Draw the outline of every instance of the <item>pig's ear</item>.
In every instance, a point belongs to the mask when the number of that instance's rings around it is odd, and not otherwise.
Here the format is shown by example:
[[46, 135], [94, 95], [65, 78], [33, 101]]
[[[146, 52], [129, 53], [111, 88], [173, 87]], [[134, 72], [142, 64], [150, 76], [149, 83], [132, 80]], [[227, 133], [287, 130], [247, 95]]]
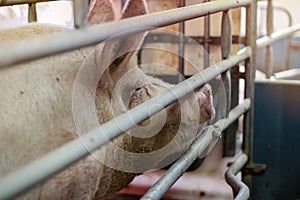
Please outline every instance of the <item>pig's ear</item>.
[[[112, 74], [113, 79], [117, 79], [125, 73], [131, 68], [136, 67], [133, 59], [131, 59], [133, 55], [135, 55], [137, 50], [139, 49], [147, 33], [142, 32], [144, 33], [140, 33], [127, 36], [120, 37], [116, 39], [113, 35], [112, 38], [105, 42], [102, 52], [101, 59], [105, 63], [109, 63], [109, 69], [111, 76]], [[148, 13], [145, 0], [128, 0], [124, 8], [122, 13], [121, 20], [125, 18], [132, 17]], [[129, 62], [131, 60], [133, 61], [130, 65]], [[131, 32], [130, 28], [127, 32]], [[120, 33], [121, 35], [125, 33]]]
[[[145, 0], [128, 0], [125, 5], [122, 12], [121, 19], [137, 16], [147, 14], [148, 12], [147, 5]], [[142, 33], [138, 34], [135, 34], [123, 39], [123, 44], [125, 44], [125, 49], [127, 45], [127, 48], [130, 47], [129, 49], [133, 49], [138, 50], [142, 44], [143, 41], [147, 33]]]
[[122, 14], [121, 19], [135, 16], [142, 15], [148, 13], [147, 5], [145, 0], [128, 0], [125, 5], [122, 11]]
[[111, 0], [91, 0], [90, 3], [90, 7], [88, 17], [88, 22], [90, 25], [99, 24], [107, 22], [112, 21], [115, 19], [115, 14], [113, 8], [113, 6]]

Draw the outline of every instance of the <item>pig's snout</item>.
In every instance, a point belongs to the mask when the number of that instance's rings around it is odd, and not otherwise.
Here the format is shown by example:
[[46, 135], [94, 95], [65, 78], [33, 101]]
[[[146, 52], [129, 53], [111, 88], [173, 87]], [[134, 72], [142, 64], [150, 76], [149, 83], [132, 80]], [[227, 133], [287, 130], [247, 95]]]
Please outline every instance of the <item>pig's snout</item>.
[[195, 91], [198, 98], [198, 102], [200, 109], [200, 121], [203, 122], [209, 120], [214, 117], [215, 113], [215, 110], [213, 104], [212, 90], [210, 86], [211, 85], [206, 84]]

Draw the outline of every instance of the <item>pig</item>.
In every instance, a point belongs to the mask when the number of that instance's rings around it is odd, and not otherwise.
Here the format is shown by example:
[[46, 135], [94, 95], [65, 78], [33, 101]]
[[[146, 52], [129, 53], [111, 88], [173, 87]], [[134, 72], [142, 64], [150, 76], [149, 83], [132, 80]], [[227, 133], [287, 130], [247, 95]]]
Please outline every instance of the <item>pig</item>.
[[[37, 60], [11, 66], [0, 70], [0, 172], [0, 178], [35, 160], [100, 125], [152, 98], [174, 86], [147, 75], [138, 68], [136, 54], [146, 34], [145, 32], [118, 39], [114, 38], [92, 47], [83, 48]], [[122, 189], [137, 175], [152, 168], [157, 168], [163, 158], [177, 153], [190, 145], [192, 141], [214, 115], [214, 108], [212, 102], [212, 92], [209, 85], [204, 85], [193, 93], [179, 100], [125, 133], [108, 144], [92, 152], [66, 169], [21, 195], [17, 199], [102, 199]], [[32, 24], [27, 26], [0, 31], [0, 42], [8, 41], [12, 44], [21, 40], [41, 35], [52, 34], [63, 31], [70, 31], [66, 28], [43, 24]], [[98, 24], [115, 20], [115, 16], [111, 2], [107, 0], [96, 0], [91, 2], [91, 6], [88, 18], [90, 24]], [[147, 8], [144, 0], [129, 0], [122, 11], [121, 19], [147, 13]], [[156, 152], [152, 160], [142, 159], [148, 155]], [[91, 119], [89, 111], [94, 108], [91, 116], [96, 118], [96, 122]], [[168, 152], [163, 148], [171, 144]]]

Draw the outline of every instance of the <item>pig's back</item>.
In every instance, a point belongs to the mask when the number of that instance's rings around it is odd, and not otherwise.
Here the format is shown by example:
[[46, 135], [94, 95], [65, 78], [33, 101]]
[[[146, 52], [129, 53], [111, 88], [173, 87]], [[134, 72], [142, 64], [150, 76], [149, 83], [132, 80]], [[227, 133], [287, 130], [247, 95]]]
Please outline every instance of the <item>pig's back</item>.
[[[85, 48], [53, 56], [0, 69], [0, 148], [0, 177], [12, 172], [71, 140], [77, 137], [72, 114], [72, 94], [75, 78], [81, 63], [92, 49]], [[95, 161], [95, 157], [88, 156], [69, 168], [42, 184], [41, 188], [37, 188], [22, 196], [21, 199], [56, 199], [61, 198], [70, 199], [91, 199], [95, 194], [102, 171], [103, 165], [99, 162]], [[5, 30], [0, 31], [0, 44], [7, 42], [16, 43], [22, 40], [63, 31], [68, 29], [40, 24], [33, 24], [28, 26]]]
[[[75, 78], [80, 65], [89, 49], [83, 49], [49, 57], [1, 69], [0, 70], [0, 136], [0, 177], [24, 165], [76, 137], [72, 116], [72, 91]], [[29, 39], [40, 35], [53, 34], [57, 32], [66, 31], [68, 29], [40, 24], [33, 24], [27, 26], [0, 31], [0, 43], [9, 42], [16, 43], [24, 39]]]
[[64, 28], [66, 27], [52, 25], [46, 24], [33, 23], [25, 26], [16, 27], [7, 29], [0, 30], [0, 42], [19, 42], [20, 40], [24, 40], [31, 39], [38, 36], [45, 35], [49, 35], [65, 31], [72, 30], [69, 28]]

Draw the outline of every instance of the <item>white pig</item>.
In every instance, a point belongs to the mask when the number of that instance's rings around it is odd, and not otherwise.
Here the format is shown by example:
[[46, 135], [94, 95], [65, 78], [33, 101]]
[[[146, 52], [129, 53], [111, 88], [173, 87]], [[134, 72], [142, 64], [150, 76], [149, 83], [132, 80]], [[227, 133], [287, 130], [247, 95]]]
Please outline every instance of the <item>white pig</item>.
[[[68, 142], [77, 138], [79, 134], [83, 134], [93, 128], [94, 124], [89, 125], [89, 121], [80, 122], [74, 116], [74, 112], [80, 111], [85, 115], [85, 108], [78, 107], [74, 98], [76, 91], [93, 97], [96, 117], [99, 124], [109, 121], [117, 115], [140, 104], [172, 87], [173, 86], [160, 80], [146, 75], [138, 68], [135, 53], [139, 48], [146, 34], [142, 33], [119, 39], [104, 42], [94, 47], [84, 48], [61, 54], [5, 68], [0, 70], [0, 178], [8, 174]], [[155, 129], [157, 123], [164, 121], [157, 133], [148, 137], [144, 137], [148, 132], [130, 131], [113, 140], [113, 145], [103, 147], [75, 163], [68, 168], [30, 190], [19, 196], [20, 199], [101, 199], [122, 189], [138, 174], [143, 172], [134, 168], [138, 165], [142, 166], [146, 165], [145, 170], [153, 167], [163, 159], [159, 157], [153, 163], [147, 163], [147, 160], [140, 161], [142, 165], [137, 163], [134, 156], [125, 157], [114, 147], [118, 147], [126, 152], [139, 153], [148, 153], [157, 151], [171, 143], [180, 149], [199, 133], [204, 125], [214, 114], [210, 87], [206, 85], [174, 104], [165, 109], [162, 115], [158, 114], [146, 120], [138, 126], [151, 132], [151, 128], [147, 129], [148, 125]], [[0, 42], [7, 41], [16, 42], [22, 39], [28, 39], [39, 35], [52, 34], [61, 31], [68, 31], [68, 29], [47, 25], [34, 24], [23, 27], [0, 31]], [[96, 24], [111, 21], [115, 19], [111, 2], [107, 0], [97, 0], [92, 2], [89, 17], [89, 24]], [[145, 14], [147, 10], [144, 0], [128, 0], [122, 14], [122, 18]], [[191, 132], [183, 132], [180, 126], [185, 130], [194, 130]], [[196, 100], [196, 109], [192, 100]], [[171, 154], [175, 152], [165, 152]]]

